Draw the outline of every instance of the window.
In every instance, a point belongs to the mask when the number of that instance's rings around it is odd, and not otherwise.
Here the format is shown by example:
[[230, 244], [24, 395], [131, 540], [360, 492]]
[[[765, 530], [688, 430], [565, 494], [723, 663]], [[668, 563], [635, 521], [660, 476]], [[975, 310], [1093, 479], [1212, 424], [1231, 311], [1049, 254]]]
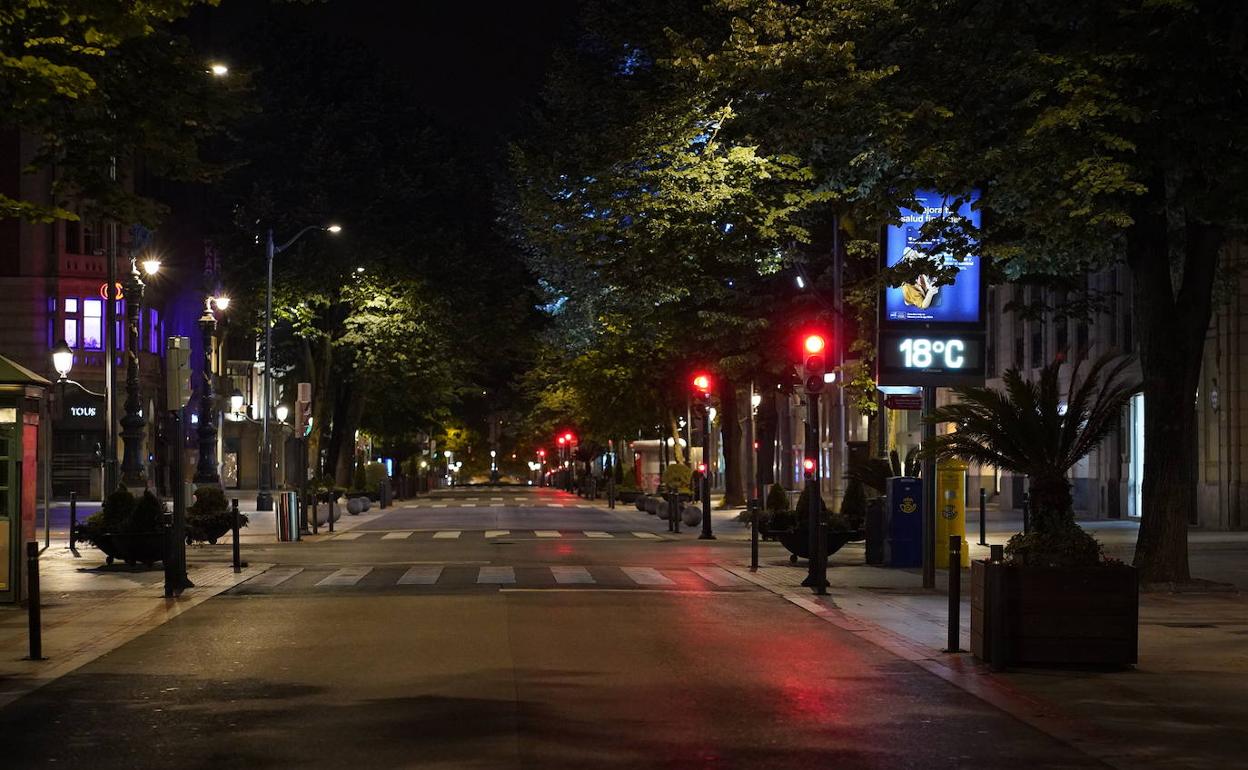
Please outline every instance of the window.
[[115, 320], [113, 333], [114, 335], [114, 349], [118, 351], [125, 350], [126, 338], [125, 321], [126, 317], [124, 300], [117, 300], [115, 303]]
[[64, 301], [64, 310], [66, 314], [77, 314], [79, 300], [76, 298], [66, 298]]
[[156, 309], [148, 309], [148, 348], [149, 352], [156, 353], [160, 353], [160, 329], [159, 314]]
[[65, 222], [64, 226], [65, 236], [65, 252], [72, 254], [81, 254], [81, 224], [78, 222]]
[[79, 346], [78, 329], [78, 322], [77, 318], [66, 317], [63, 324], [64, 334], [64, 338], [67, 344], [71, 348], [76, 348]]
[[83, 299], [83, 322], [82, 326], [83, 348], [87, 350], [103, 350], [103, 322], [102, 317], [103, 301], [99, 299]]
[[82, 253], [87, 254], [103, 254], [105, 249], [104, 238], [104, 228], [102, 222], [84, 222], [82, 224]]

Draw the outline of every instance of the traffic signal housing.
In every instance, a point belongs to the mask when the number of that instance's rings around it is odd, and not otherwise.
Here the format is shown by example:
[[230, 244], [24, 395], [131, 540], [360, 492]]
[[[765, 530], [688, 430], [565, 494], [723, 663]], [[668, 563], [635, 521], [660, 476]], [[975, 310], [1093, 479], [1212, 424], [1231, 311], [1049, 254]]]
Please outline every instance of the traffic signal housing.
[[825, 375], [827, 371], [827, 364], [826, 355], [829, 336], [820, 331], [808, 331], [801, 336], [801, 378], [804, 391], [809, 394], [816, 394], [822, 392], [825, 386]]
[[692, 387], [696, 395], [704, 399], [709, 399], [712, 394], [713, 385], [713, 381], [710, 375], [706, 373], [696, 373], [691, 381]]

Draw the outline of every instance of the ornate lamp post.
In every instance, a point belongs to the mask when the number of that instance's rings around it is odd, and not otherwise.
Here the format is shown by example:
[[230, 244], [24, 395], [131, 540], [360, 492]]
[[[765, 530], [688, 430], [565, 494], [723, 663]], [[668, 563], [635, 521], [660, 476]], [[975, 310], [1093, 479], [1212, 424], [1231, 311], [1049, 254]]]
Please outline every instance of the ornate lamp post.
[[[131, 486], [146, 486], [145, 464], [143, 454], [146, 420], [142, 413], [142, 397], [139, 378], [139, 353], [140, 347], [139, 326], [144, 290], [144, 285], [136, 259], [132, 258], [130, 272], [123, 289], [126, 302], [127, 328], [127, 351], [126, 398], [124, 405], [124, 414], [121, 419], [123, 446], [122, 483]], [[142, 262], [143, 269], [149, 277], [157, 273], [162, 265], [158, 259], [147, 259]]]
[[229, 304], [229, 297], [206, 297], [204, 313], [198, 321], [202, 337], [203, 350], [202, 375], [197, 432], [199, 451], [194, 481], [199, 484], [221, 484], [216, 452], [217, 427], [215, 409], [215, 396], [213, 388], [213, 350], [217, 319], [214, 309], [225, 311]]

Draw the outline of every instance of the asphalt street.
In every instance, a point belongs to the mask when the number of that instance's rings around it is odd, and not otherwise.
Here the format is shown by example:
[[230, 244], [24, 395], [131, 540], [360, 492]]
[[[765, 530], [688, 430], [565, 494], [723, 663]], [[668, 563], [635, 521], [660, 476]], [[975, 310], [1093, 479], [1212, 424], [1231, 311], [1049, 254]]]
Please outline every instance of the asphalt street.
[[741, 542], [699, 542], [693, 532], [671, 537], [658, 520], [628, 509], [606, 511], [552, 490], [469, 488], [403, 504], [350, 532], [312, 542], [248, 548], [248, 558], [277, 565], [0, 711], [2, 767], [249, 768], [691, 768], [1094, 767], [1098, 763], [899, 657], [875, 647], [717, 566], [743, 549]]

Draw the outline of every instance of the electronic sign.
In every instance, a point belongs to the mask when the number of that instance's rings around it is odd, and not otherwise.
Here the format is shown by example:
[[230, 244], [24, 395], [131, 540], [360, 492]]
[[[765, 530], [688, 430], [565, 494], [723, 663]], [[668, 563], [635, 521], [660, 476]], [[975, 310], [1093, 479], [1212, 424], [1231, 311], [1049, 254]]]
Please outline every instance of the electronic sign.
[[[953, 283], [941, 283], [935, 275], [920, 274], [896, 287], [887, 287], [884, 292], [882, 321], [886, 322], [943, 323], [972, 324], [981, 322], [982, 288], [981, 260], [979, 255], [954, 255], [943, 239], [923, 232], [924, 224], [941, 218], [951, 223], [968, 223], [977, 231], [981, 223], [981, 213], [972, 207], [979, 197], [977, 191], [961, 199], [930, 191], [918, 191], [915, 196], [919, 208], [900, 210], [900, 224], [887, 227], [884, 250], [885, 267], [894, 268], [908, 261], [928, 258], [945, 267], [955, 267], [959, 270]], [[950, 207], [959, 202], [956, 210]]]

